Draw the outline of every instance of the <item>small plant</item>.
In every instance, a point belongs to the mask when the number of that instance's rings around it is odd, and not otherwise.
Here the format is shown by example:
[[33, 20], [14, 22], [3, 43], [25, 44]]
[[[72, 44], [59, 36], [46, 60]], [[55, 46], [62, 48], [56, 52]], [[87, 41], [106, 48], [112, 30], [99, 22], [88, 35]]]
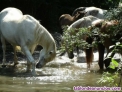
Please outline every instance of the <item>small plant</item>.
[[104, 72], [102, 75], [102, 77], [96, 82], [99, 84], [113, 87], [114, 86], [118, 86], [117, 81], [118, 83], [117, 79], [120, 77], [118, 77], [119, 73], [117, 72], [113, 73], [113, 74], [108, 72]]
[[95, 46], [95, 42], [92, 44], [88, 44], [88, 42], [86, 42], [86, 37], [90, 37], [93, 38], [93, 32], [89, 30], [91, 29], [87, 28], [83, 27], [85, 28], [77, 28], [79, 29], [75, 28], [72, 28], [69, 30], [68, 31], [66, 26], [63, 33], [63, 39], [62, 44], [61, 51], [64, 51], [66, 47], [69, 51], [70, 51], [74, 49], [74, 47], [78, 46], [80, 49], [87, 49], [87, 48]]

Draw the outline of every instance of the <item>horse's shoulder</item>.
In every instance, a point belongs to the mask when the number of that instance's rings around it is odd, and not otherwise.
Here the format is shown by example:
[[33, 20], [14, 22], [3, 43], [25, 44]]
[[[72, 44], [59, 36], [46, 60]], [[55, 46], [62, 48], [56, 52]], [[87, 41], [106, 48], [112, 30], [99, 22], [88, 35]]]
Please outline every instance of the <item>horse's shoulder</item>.
[[33, 20], [33, 17], [30, 15], [25, 15], [23, 16], [25, 20]]
[[39, 23], [36, 19], [29, 15], [24, 15], [22, 19], [21, 19], [19, 23], [20, 23], [20, 25], [23, 30], [27, 29], [31, 30], [35, 30], [37, 27]]
[[30, 15], [24, 15], [22, 20], [24, 21], [22, 22], [28, 22], [37, 24], [38, 23], [40, 22], [38, 21], [33, 17]]

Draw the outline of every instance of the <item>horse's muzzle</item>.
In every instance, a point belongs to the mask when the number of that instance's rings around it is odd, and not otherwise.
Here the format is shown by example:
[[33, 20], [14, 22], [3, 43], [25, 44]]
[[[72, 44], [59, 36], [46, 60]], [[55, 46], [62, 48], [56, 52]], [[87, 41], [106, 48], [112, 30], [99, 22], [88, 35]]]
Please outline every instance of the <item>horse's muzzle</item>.
[[74, 58], [74, 54], [72, 54], [68, 56], [70, 57], [68, 58], [73, 59]]
[[37, 63], [36, 68], [42, 68], [44, 66], [39, 64], [39, 63]]
[[74, 57], [73, 51], [69, 51], [71, 52], [68, 52], [68, 57], [71, 59], [75, 58]]

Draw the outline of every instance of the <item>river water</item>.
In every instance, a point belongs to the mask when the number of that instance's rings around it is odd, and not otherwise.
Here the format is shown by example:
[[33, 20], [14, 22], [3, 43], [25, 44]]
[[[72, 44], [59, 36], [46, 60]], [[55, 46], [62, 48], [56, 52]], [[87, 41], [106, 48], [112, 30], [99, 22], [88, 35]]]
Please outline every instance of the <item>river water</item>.
[[[91, 71], [87, 70], [87, 66], [85, 60], [85, 54], [83, 51], [80, 55], [80, 57], [79, 62], [75, 56], [75, 58], [71, 60], [65, 55], [61, 57], [57, 56], [56, 59], [49, 63], [44, 67], [41, 69], [36, 69], [36, 70], [39, 75], [35, 76], [25, 73], [24, 72], [26, 69], [26, 58], [24, 57], [21, 58], [21, 60], [19, 56], [19, 60], [20, 64], [15, 68], [14, 68], [11, 66], [4, 68], [0, 67], [0, 92], [82, 92], [78, 90], [73, 90], [73, 87], [80, 86], [86, 87], [91, 86], [91, 87], [100, 86], [104, 86], [96, 82], [101, 78], [102, 74], [99, 70], [98, 64], [97, 62], [98, 58], [98, 54], [96, 51], [94, 54], [94, 61], [91, 66]], [[34, 57], [36, 60], [38, 57], [37, 53]], [[97, 91], [91, 91], [94, 92], [99, 92]], [[91, 92], [89, 91], [84, 91], [87, 92]], [[10, 61], [11, 63], [11, 60]]]

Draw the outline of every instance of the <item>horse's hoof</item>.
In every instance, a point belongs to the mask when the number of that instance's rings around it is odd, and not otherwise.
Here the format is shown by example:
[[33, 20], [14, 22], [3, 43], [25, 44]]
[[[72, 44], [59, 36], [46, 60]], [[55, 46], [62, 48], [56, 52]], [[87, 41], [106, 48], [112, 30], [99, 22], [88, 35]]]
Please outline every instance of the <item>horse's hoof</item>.
[[2, 68], [6, 68], [8, 66], [6, 65], [2, 65]]
[[32, 74], [33, 76], [37, 76], [38, 75], [37, 72], [33, 72], [32, 70]]
[[34, 73], [32, 72], [33, 77], [34, 76], [38, 75], [35, 71]]

